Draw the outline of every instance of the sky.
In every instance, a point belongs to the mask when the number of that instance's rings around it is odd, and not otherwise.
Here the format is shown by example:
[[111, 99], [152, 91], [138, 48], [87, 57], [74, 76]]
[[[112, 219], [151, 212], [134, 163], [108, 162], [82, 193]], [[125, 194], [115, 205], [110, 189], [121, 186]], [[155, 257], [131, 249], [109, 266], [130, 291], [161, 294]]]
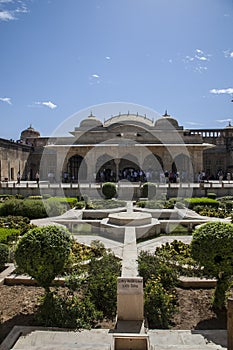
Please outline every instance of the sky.
[[[19, 140], [21, 131], [27, 128], [30, 124], [44, 136], [49, 136], [70, 117], [75, 125], [69, 125], [71, 131], [77, 126], [82, 118], [92, 113], [98, 118], [103, 121], [117, 113], [136, 113], [140, 106], [146, 106], [148, 118], [154, 115], [163, 115], [165, 110], [187, 129], [225, 128], [233, 118], [233, 49], [233, 0], [0, 0], [0, 138]], [[109, 108], [112, 102], [114, 108]], [[78, 116], [74, 121], [73, 115]]]

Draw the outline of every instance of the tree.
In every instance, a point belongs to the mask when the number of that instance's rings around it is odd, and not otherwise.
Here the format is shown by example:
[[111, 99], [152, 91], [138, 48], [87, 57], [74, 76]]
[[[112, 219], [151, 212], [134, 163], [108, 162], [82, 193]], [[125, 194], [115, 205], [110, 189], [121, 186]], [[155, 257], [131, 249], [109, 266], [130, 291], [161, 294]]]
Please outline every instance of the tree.
[[68, 230], [59, 226], [52, 225], [40, 228], [38, 227], [28, 231], [20, 240], [16, 248], [15, 255], [16, 264], [32, 277], [36, 279], [41, 286], [45, 288], [46, 292], [50, 292], [49, 287], [54, 278], [63, 270], [64, 266], [68, 259], [71, 251], [72, 239]]
[[223, 309], [225, 305], [226, 293], [230, 285], [230, 280], [233, 274], [233, 224], [221, 222], [210, 222], [202, 225], [194, 231], [191, 246], [191, 254], [196, 261], [202, 266], [204, 267], [206, 272], [217, 279], [217, 285], [215, 291], [213, 306], [216, 309]]

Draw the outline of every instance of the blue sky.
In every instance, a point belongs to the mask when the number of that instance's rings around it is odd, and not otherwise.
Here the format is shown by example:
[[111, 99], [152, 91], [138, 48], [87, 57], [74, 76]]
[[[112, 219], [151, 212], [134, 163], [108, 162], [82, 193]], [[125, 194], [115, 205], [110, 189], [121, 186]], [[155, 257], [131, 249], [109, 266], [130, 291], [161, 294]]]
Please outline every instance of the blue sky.
[[[187, 128], [220, 128], [228, 125], [228, 120], [233, 120], [233, 54], [233, 0], [20, 0], [0, 0], [0, 63], [1, 67], [0, 82], [0, 92], [1, 138], [19, 138], [20, 132], [31, 124], [45, 136], [51, 135], [58, 125], [78, 111], [84, 109], [87, 115], [92, 111], [101, 121], [110, 117], [110, 110], [102, 108], [101, 113], [92, 106], [112, 102], [127, 102], [144, 106], [161, 114], [166, 110]], [[128, 110], [116, 110], [116, 114], [121, 111], [123, 113]]]

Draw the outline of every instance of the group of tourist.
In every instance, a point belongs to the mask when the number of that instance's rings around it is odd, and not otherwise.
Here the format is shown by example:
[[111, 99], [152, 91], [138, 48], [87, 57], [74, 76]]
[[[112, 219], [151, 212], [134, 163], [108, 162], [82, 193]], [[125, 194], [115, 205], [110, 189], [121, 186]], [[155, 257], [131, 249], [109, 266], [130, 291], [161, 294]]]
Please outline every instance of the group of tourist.
[[[118, 180], [126, 180], [132, 182], [146, 182], [153, 181], [163, 183], [178, 183], [181, 181], [187, 181], [187, 175], [185, 171], [180, 174], [174, 171], [154, 171], [150, 169], [144, 171], [140, 169], [138, 170], [130, 168], [125, 168], [124, 171], [120, 170], [118, 176]], [[102, 169], [98, 174], [94, 174], [94, 178], [97, 182], [116, 181], [116, 175], [114, 171], [110, 169]]]
[[204, 170], [198, 173], [197, 176], [196, 181], [200, 183], [200, 182], [207, 181], [215, 180], [219, 180], [219, 182], [222, 182], [223, 180], [230, 181], [233, 179], [233, 173], [232, 175], [230, 171], [223, 171], [221, 168], [217, 173], [216, 175], [210, 175], [204, 171]]

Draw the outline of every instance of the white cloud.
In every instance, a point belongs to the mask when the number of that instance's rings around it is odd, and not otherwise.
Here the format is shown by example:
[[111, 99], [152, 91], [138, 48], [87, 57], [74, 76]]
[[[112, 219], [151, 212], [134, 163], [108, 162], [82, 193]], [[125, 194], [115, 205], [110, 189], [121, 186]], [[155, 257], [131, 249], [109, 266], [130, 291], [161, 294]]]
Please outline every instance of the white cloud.
[[0, 21], [4, 21], [13, 20], [15, 19], [15, 16], [9, 11], [0, 11]]
[[100, 76], [96, 74], [92, 74], [92, 77], [95, 78], [99, 78]]
[[[209, 54], [203, 53], [205, 52], [200, 49], [195, 49], [195, 53], [192, 56], [188, 55], [183, 59], [183, 62], [189, 64], [184, 68], [187, 69], [188, 69], [189, 66], [194, 72], [202, 73], [206, 71], [208, 69], [206, 65], [209, 60], [210, 62], [210, 59], [211, 55]], [[201, 62], [205, 62], [205, 66], [201, 65]]]
[[35, 104], [40, 105], [46, 106], [47, 107], [51, 109], [54, 109], [58, 106], [50, 101], [44, 101], [42, 102], [35, 102]]
[[194, 57], [186, 56], [185, 59], [185, 61], [193, 61], [194, 59]]
[[203, 61], [207, 61], [208, 59], [204, 56], [196, 56], [198, 55], [194, 56], [199, 60]]
[[205, 66], [197, 66], [199, 67], [195, 67], [194, 71], [201, 73], [202, 73], [207, 70], [207, 67]]
[[109, 56], [104, 57], [108, 60], [110, 60], [112, 58]]
[[17, 15], [20, 13], [25, 13], [29, 12], [29, 11], [26, 5], [26, 2], [22, 0], [0, 0], [0, 21], [6, 21], [13, 20], [17, 19]]
[[217, 94], [233, 94], [233, 88], [227, 88], [225, 89], [212, 89], [211, 88], [210, 93]]
[[7, 103], [10, 105], [12, 105], [11, 98], [7, 97], [3, 97], [5, 98], [0, 98], [0, 101]]
[[217, 122], [222, 123], [226, 122], [230, 122], [233, 120], [229, 118], [228, 119], [224, 119], [216, 120]]
[[228, 57], [233, 58], [233, 51], [228, 49], [228, 50], [223, 51], [225, 58], [230, 58]]
[[203, 124], [195, 122], [187, 122], [185, 123], [193, 126], [199, 126], [203, 125]]

